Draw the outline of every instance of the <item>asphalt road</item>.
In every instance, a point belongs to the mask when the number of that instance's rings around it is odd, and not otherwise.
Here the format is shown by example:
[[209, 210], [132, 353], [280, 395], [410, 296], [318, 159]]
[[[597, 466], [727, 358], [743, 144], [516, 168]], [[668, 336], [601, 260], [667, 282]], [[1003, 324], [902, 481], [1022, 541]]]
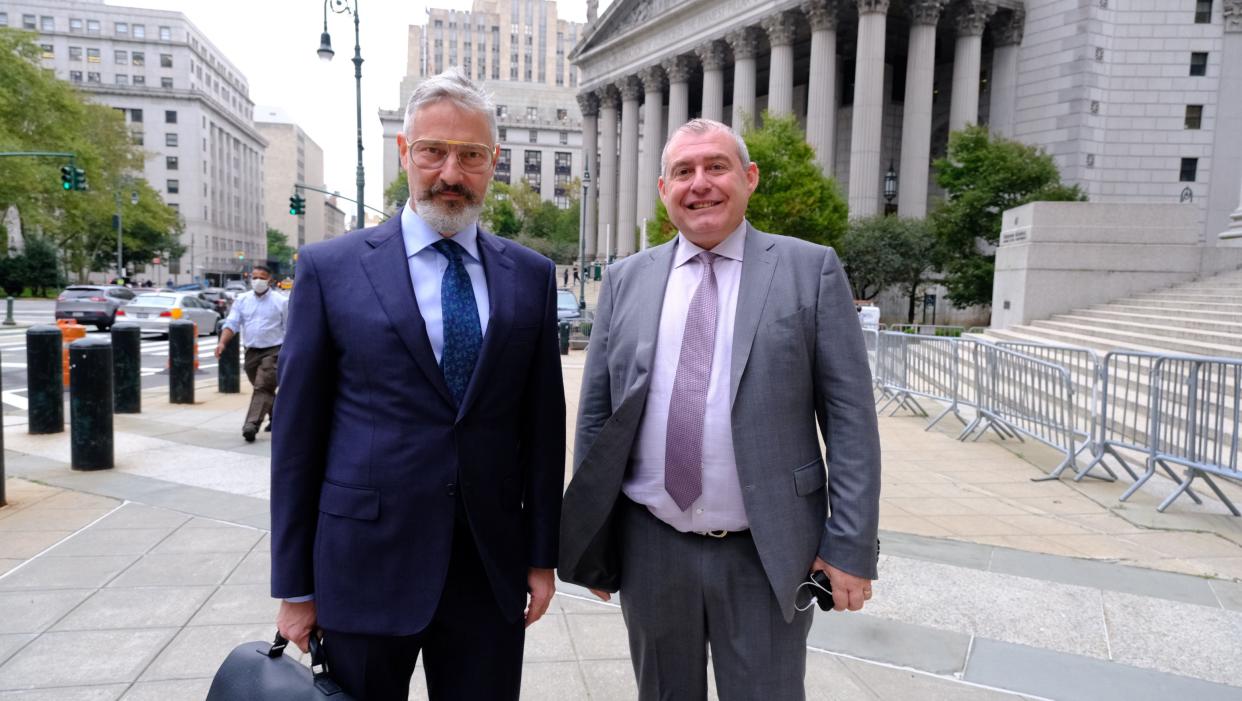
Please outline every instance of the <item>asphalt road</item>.
[[[15, 300], [13, 317], [18, 326], [0, 326], [0, 399], [4, 410], [27, 409], [26, 351], [25, 336], [28, 326], [40, 324], [54, 324], [54, 300]], [[145, 335], [141, 344], [142, 385], [144, 389], [168, 386], [167, 364], [168, 358], [168, 340], [163, 336]], [[198, 373], [198, 380], [215, 379], [217, 361], [213, 355], [217, 339], [213, 336], [200, 336], [198, 340], [200, 367]], [[88, 326], [88, 337], [107, 337], [109, 332], [100, 332]]]

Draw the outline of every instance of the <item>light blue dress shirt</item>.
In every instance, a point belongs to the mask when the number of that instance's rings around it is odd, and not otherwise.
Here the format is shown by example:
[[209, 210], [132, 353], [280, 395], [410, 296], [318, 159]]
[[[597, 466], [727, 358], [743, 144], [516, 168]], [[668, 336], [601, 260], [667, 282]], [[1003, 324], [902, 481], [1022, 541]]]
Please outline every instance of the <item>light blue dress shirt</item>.
[[[407, 203], [401, 214], [401, 228], [410, 275], [419, 310], [424, 320], [427, 334], [437, 362], [441, 360], [444, 343], [443, 318], [441, 303], [441, 281], [449, 263], [447, 258], [431, 246], [443, 238], [440, 233], [433, 230]], [[478, 310], [482, 334], [486, 334], [489, 320], [490, 300], [484, 270], [479, 253], [477, 223], [472, 224], [450, 238], [464, 249], [463, 263], [471, 281]]]

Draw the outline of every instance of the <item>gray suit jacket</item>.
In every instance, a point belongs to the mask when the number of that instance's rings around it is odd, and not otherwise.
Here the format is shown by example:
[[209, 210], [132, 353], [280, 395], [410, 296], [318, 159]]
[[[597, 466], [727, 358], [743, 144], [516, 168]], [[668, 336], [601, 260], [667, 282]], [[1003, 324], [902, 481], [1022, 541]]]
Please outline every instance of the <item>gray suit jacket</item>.
[[[880, 449], [865, 346], [847, 280], [834, 250], [800, 240], [761, 232], [747, 225], [730, 369], [733, 442], [746, 513], [763, 566], [786, 619], [792, 621], [797, 584], [805, 580], [816, 554], [842, 570], [867, 578], [876, 578]], [[582, 384], [574, 460], [575, 472], [564, 498], [561, 527], [559, 570], [562, 580], [616, 592], [621, 581], [613, 515], [647, 396], [663, 298], [677, 239], [609, 266], [602, 284]], [[816, 429], [827, 444], [827, 474]]]

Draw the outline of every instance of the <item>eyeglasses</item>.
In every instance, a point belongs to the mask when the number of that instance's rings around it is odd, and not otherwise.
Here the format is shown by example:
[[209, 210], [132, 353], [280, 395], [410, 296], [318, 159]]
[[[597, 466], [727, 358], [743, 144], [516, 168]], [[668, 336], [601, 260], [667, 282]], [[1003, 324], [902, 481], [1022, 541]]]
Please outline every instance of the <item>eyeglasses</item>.
[[414, 164], [421, 168], [434, 169], [441, 167], [446, 163], [450, 152], [455, 152], [458, 166], [461, 170], [472, 173], [483, 173], [492, 165], [495, 148], [479, 143], [449, 140], [418, 139], [409, 144], [409, 155]]

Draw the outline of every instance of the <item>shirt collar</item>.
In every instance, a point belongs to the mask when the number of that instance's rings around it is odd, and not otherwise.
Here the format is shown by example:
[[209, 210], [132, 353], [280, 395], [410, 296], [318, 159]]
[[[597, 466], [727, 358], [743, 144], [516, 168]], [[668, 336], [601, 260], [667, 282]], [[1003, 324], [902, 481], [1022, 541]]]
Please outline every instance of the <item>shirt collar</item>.
[[[720, 256], [742, 262], [747, 226], [747, 222], [744, 218], [740, 225], [727, 237], [710, 251]], [[705, 250], [692, 242], [679, 231], [678, 236], [678, 244], [675, 252], [674, 267], [678, 267], [684, 264]]]
[[[440, 233], [435, 231], [415, 212], [408, 201], [401, 214], [401, 228], [407, 258], [417, 255], [425, 249], [443, 238]], [[456, 233], [450, 238], [462, 247], [470, 257], [477, 261], [481, 260], [478, 251], [478, 233], [477, 222], [472, 222], [469, 226]]]

